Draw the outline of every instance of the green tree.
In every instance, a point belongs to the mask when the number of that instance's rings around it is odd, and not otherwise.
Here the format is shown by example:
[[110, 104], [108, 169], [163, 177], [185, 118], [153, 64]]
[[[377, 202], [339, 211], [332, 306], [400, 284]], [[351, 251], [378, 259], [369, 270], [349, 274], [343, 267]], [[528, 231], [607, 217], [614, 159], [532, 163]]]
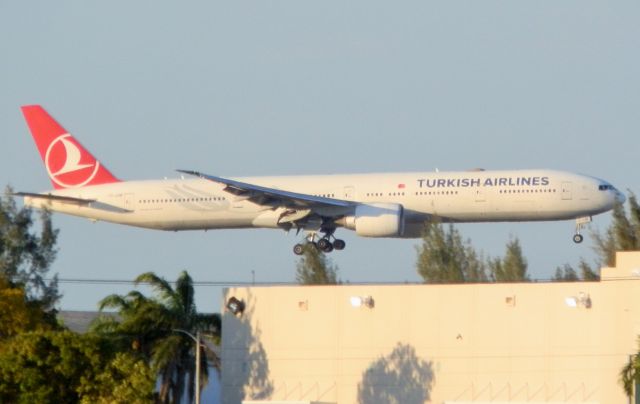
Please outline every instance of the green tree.
[[577, 273], [570, 264], [566, 264], [562, 267], [557, 267], [555, 274], [552, 279], [554, 281], [575, 281], [580, 280]]
[[490, 260], [489, 265], [493, 279], [498, 282], [522, 282], [530, 280], [527, 270], [527, 262], [523, 255], [521, 246], [518, 238], [512, 238], [507, 244], [504, 258], [495, 258]]
[[[138, 291], [133, 291], [124, 296], [115, 294], [106, 297], [100, 303], [100, 311], [109, 308], [118, 310], [121, 319], [107, 318], [103, 319], [95, 325], [94, 330], [107, 334], [124, 345], [132, 347], [144, 355], [161, 377], [159, 400], [164, 403], [172, 402], [177, 403], [182, 398], [187, 377], [189, 398], [193, 401], [194, 394], [193, 383], [195, 379], [195, 349], [193, 340], [186, 335], [175, 330], [180, 330], [195, 334], [199, 332], [208, 333], [217, 343], [219, 340], [221, 323], [219, 314], [202, 314], [197, 312], [195, 304], [193, 282], [187, 272], [183, 271], [179, 276], [174, 287], [164, 279], [150, 272], [139, 275], [136, 279], [136, 284], [148, 283], [155, 292], [155, 298], [148, 298]], [[203, 353], [201, 357], [201, 387], [207, 383], [208, 375], [207, 356]], [[213, 365], [219, 368], [219, 361], [216, 357]]]
[[[631, 357], [628, 363], [623, 368], [620, 373], [619, 378], [621, 384], [624, 390], [628, 397], [632, 397], [634, 390], [634, 386], [637, 388], [640, 384], [640, 352]], [[639, 346], [640, 344], [640, 338], [639, 340]]]
[[46, 314], [41, 310], [40, 306], [33, 304], [27, 300], [25, 292], [23, 288], [12, 285], [4, 278], [0, 276], [0, 340], [16, 335], [22, 332], [49, 329], [54, 327], [47, 321], [45, 321]]
[[581, 275], [581, 279], [585, 281], [598, 281], [600, 278], [599, 273], [595, 270], [583, 259], [581, 259], [578, 265]]
[[149, 402], [153, 400], [153, 390], [155, 382], [155, 375], [142, 359], [128, 353], [116, 353], [108, 340], [94, 335], [81, 335], [68, 331], [40, 331], [25, 333], [4, 341], [0, 347], [0, 402], [15, 403], [69, 403], [73, 402], [134, 403]]
[[30, 304], [37, 305], [50, 314], [49, 319], [53, 322], [55, 317], [54, 306], [59, 298], [56, 275], [51, 280], [47, 279], [50, 266], [54, 260], [57, 252], [56, 245], [58, 230], [54, 229], [51, 222], [50, 213], [45, 210], [40, 213], [40, 228], [39, 234], [32, 230], [34, 223], [31, 209], [24, 207], [19, 209], [11, 195], [12, 190], [8, 187], [4, 197], [0, 196], [0, 277], [4, 278], [12, 287], [17, 287], [25, 289], [25, 297]]
[[578, 265], [579, 275], [577, 272], [570, 264], [565, 264], [564, 266], [556, 268], [555, 274], [552, 278], [552, 281], [576, 281], [580, 280], [587, 281], [598, 281], [600, 277], [598, 272], [592, 268], [593, 267], [583, 259], [581, 259]]
[[418, 246], [417, 270], [426, 283], [451, 283], [474, 282], [484, 282], [488, 281], [485, 264], [468, 240], [464, 242], [458, 230], [451, 224], [445, 229], [441, 223], [435, 222], [427, 222], [422, 237], [422, 244]]
[[338, 269], [333, 265], [323, 252], [312, 243], [307, 243], [303, 248], [303, 253], [297, 264], [296, 275], [296, 280], [299, 284], [306, 285], [335, 284], [339, 283], [337, 276]]
[[640, 205], [634, 193], [629, 192], [627, 200], [629, 213], [627, 213], [623, 204], [618, 203], [614, 205], [612, 217], [612, 222], [608, 229], [603, 233], [596, 231], [593, 232], [593, 237], [595, 244], [594, 248], [599, 257], [600, 265], [615, 266], [615, 255], [616, 251], [625, 251], [640, 250]]
[[99, 371], [94, 375], [94, 380], [90, 382], [85, 378], [77, 389], [83, 404], [140, 403], [149, 403], [154, 401], [155, 396], [154, 391], [156, 379], [156, 374], [143, 359], [126, 352], [117, 352], [111, 360]]

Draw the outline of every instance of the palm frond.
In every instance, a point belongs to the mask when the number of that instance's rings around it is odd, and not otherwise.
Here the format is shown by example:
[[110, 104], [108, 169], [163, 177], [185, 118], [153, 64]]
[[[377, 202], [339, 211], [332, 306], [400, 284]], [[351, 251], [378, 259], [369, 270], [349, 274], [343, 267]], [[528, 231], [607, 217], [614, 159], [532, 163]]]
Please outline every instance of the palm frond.
[[632, 397], [634, 385], [640, 384], [640, 354], [636, 354], [635, 356], [631, 357], [629, 361], [623, 368], [620, 372], [619, 376], [619, 380], [625, 392], [628, 397]]
[[103, 333], [113, 333], [117, 331], [120, 325], [120, 321], [116, 318], [112, 316], [99, 315], [91, 322], [89, 330], [92, 332]]
[[206, 314], [200, 313], [195, 314], [195, 328], [200, 331], [204, 332], [212, 336], [219, 338], [221, 335], [221, 318], [220, 314], [216, 313], [210, 313]]
[[191, 313], [195, 311], [193, 280], [186, 271], [182, 271], [178, 278], [176, 282], [175, 296], [178, 300], [179, 307], [175, 307], [185, 313]]
[[184, 349], [184, 337], [176, 334], [172, 334], [156, 342], [153, 349], [152, 356], [153, 365], [158, 369], [165, 368], [174, 362], [178, 362], [180, 358], [180, 354]]
[[99, 311], [103, 311], [106, 308], [111, 308], [119, 310], [126, 310], [130, 306], [128, 301], [123, 296], [115, 294], [111, 294], [101, 300], [98, 304]]
[[160, 297], [163, 301], [172, 301], [175, 292], [168, 281], [152, 272], [147, 272], [138, 276], [135, 280], [135, 284], [137, 285], [140, 283], [147, 283], [151, 286], [153, 290], [157, 292]]

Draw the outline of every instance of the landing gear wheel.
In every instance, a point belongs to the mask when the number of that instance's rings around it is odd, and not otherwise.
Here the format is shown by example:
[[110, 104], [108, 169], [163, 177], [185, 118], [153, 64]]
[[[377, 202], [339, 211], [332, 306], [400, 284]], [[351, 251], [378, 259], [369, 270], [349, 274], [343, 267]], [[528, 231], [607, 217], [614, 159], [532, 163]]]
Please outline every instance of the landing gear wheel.
[[326, 252], [330, 252], [326, 250], [330, 249], [329, 248], [333, 249], [333, 246], [329, 240], [325, 238], [320, 238], [322, 239], [318, 240], [317, 245], [320, 250]]
[[334, 249], [334, 245], [329, 242], [322, 251], [326, 253], [329, 253], [333, 251]]
[[302, 255], [304, 251], [304, 246], [301, 244], [296, 244], [293, 248], [293, 250], [294, 254], [298, 255]]
[[583, 237], [581, 234], [575, 234], [573, 237], [573, 239], [574, 243], [578, 244], [582, 242], [584, 238]]
[[340, 239], [336, 239], [333, 243], [333, 248], [334, 246], [335, 250], [342, 250], [344, 249], [346, 245], [345, 241]]

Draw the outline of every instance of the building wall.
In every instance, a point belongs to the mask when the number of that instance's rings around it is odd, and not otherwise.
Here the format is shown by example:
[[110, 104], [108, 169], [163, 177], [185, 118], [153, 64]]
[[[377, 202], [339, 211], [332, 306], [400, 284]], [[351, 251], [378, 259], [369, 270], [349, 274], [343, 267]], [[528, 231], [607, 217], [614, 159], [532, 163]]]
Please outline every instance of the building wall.
[[[618, 253], [616, 268], [603, 268], [601, 282], [446, 285], [395, 285], [233, 288], [225, 290], [225, 300], [234, 295], [246, 303], [245, 313], [238, 317], [226, 312], [223, 317], [222, 360], [222, 402], [239, 403], [243, 400], [300, 400], [343, 403], [463, 403], [500, 402], [523, 403], [627, 403], [618, 381], [619, 371], [638, 348], [637, 337], [640, 333], [640, 253]], [[350, 298], [372, 296], [373, 307], [353, 307]]]

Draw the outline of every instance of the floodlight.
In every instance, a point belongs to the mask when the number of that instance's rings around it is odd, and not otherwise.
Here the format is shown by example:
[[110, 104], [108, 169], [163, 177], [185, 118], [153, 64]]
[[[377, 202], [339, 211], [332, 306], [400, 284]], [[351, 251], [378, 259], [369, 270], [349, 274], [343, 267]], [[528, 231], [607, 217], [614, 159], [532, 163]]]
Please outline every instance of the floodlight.
[[574, 297], [566, 297], [565, 300], [565, 304], [569, 307], [573, 308], [577, 308], [577, 299]]
[[577, 296], [570, 296], [565, 298], [565, 304], [569, 307], [573, 308], [582, 307], [588, 309], [590, 309], [592, 305], [592, 302], [589, 294], [584, 292], [579, 292]]
[[350, 298], [350, 302], [353, 307], [361, 307], [363, 303], [362, 298], [357, 296], [353, 296]]
[[240, 300], [235, 297], [231, 297], [227, 302], [226, 307], [232, 314], [237, 315], [242, 315], [243, 312], [245, 308], [245, 303], [241, 300]]
[[350, 302], [353, 307], [361, 307], [363, 306], [369, 308], [373, 308], [375, 305], [374, 299], [370, 296], [353, 296], [351, 297], [350, 298]]

